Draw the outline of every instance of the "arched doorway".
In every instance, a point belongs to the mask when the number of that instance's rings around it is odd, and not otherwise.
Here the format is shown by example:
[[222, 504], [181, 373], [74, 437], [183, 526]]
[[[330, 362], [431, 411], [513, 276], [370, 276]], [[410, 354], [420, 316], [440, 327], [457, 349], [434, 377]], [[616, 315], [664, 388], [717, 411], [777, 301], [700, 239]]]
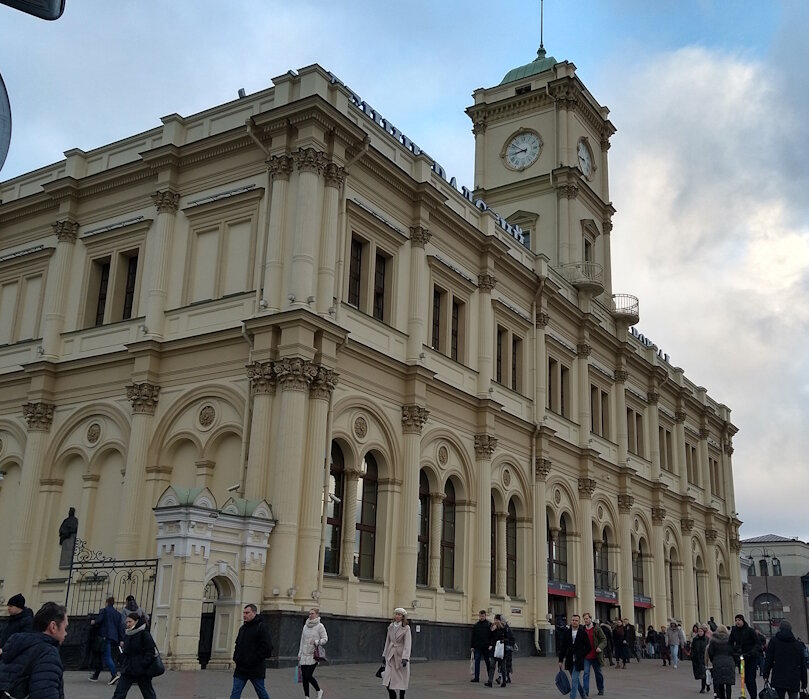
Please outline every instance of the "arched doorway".
[[205, 585], [203, 593], [203, 600], [200, 624], [198, 651], [197, 656], [202, 669], [206, 669], [212, 654], [216, 613], [216, 602], [219, 600], [220, 594], [219, 588], [214, 578]]
[[203, 600], [200, 621], [200, 631], [198, 645], [198, 660], [203, 670], [209, 665], [218, 668], [225, 668], [231, 660], [236, 630], [241, 620], [239, 604], [240, 596], [237, 580], [227, 574], [215, 576], [206, 583], [203, 592]]

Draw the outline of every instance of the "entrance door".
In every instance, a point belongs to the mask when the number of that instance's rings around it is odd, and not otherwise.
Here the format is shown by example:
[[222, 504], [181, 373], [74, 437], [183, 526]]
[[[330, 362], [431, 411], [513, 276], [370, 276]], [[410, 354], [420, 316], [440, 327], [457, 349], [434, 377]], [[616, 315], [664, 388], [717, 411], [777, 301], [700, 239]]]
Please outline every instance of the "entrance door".
[[206, 669], [208, 663], [211, 657], [213, 642], [215, 624], [216, 606], [216, 602], [219, 598], [219, 589], [213, 580], [206, 584], [204, 589], [202, 611], [200, 623], [200, 632], [198, 646], [198, 659], [202, 669]]

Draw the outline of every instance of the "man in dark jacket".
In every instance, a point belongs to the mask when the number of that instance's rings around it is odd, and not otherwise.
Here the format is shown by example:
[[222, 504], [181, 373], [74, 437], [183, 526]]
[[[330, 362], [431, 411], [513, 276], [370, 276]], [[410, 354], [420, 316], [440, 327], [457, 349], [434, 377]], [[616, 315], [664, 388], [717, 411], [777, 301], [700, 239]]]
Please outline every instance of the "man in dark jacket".
[[33, 611], [25, 606], [25, 599], [22, 594], [15, 594], [7, 601], [7, 607], [9, 615], [7, 625], [0, 633], [0, 654], [2, 654], [2, 648], [11, 636], [17, 633], [32, 631], [34, 614]]
[[[112, 675], [108, 684], [113, 685], [119, 680], [120, 676], [114, 659], [119, 657], [124, 638], [124, 624], [122, 616], [115, 607], [115, 598], [111, 596], [106, 599], [106, 606], [99, 613], [93, 623], [98, 627], [98, 633], [105, 641], [102, 648], [102, 654], [103, 660]], [[96, 681], [99, 673], [95, 672], [90, 677], [90, 681]]]
[[729, 640], [735, 660], [739, 665], [739, 659], [743, 656], [745, 663], [745, 674], [744, 681], [749, 697], [758, 697], [756, 675], [758, 668], [758, 641], [755, 631], [747, 624], [743, 614], [737, 614], [734, 621], [735, 625], [730, 634]]
[[473, 626], [471, 637], [470, 647], [474, 654], [474, 675], [471, 682], [479, 682], [480, 664], [482, 658], [485, 663], [487, 675], [490, 673], [490, 663], [489, 650], [491, 629], [490, 624], [487, 619], [487, 614], [486, 610], [481, 609], [479, 613], [479, 619]]
[[790, 699], [797, 699], [799, 689], [807, 690], [807, 668], [804, 659], [804, 652], [803, 643], [797, 640], [793, 634], [791, 624], [785, 619], [780, 622], [779, 630], [767, 646], [763, 675], [766, 681], [772, 676], [770, 683], [782, 697], [788, 694]]
[[15, 634], [6, 644], [0, 663], [0, 690], [7, 691], [14, 696], [26, 696], [30, 699], [64, 699], [63, 676], [63, 668], [59, 654], [59, 647], [64, 641], [68, 626], [68, 619], [65, 607], [52, 602], [46, 602], [34, 616], [33, 625], [34, 632], [24, 632]]
[[272, 644], [269, 629], [258, 614], [256, 604], [247, 604], [243, 609], [243, 625], [239, 630], [235, 645], [234, 658], [236, 666], [234, 673], [231, 699], [238, 699], [249, 680], [259, 699], [270, 699], [265, 686], [265, 661], [272, 653]]
[[579, 688], [579, 678], [584, 669], [584, 660], [592, 648], [586, 631], [580, 625], [580, 616], [574, 613], [571, 617], [570, 627], [559, 629], [557, 637], [559, 668], [571, 672], [571, 686], [570, 699], [576, 699]]

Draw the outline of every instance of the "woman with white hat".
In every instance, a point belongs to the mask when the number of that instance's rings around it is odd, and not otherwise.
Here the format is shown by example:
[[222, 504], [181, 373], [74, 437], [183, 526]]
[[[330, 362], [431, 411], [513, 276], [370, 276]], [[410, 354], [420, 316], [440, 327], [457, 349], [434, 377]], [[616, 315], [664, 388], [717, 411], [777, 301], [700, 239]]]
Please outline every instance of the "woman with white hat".
[[399, 690], [399, 699], [403, 699], [409, 684], [410, 669], [409, 667], [412, 639], [407, 617], [407, 612], [404, 608], [398, 607], [394, 610], [393, 620], [388, 627], [383, 653], [383, 663], [385, 668], [382, 674], [383, 685], [388, 689], [389, 699], [396, 699], [396, 690]]

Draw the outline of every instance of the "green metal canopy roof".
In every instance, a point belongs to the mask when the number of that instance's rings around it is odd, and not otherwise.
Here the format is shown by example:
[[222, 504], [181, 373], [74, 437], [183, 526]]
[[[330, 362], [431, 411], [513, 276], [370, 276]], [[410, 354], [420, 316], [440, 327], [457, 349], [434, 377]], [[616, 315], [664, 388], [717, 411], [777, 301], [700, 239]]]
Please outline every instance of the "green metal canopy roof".
[[524, 78], [538, 74], [548, 70], [557, 63], [556, 59], [551, 56], [546, 56], [546, 52], [543, 46], [540, 46], [535, 60], [528, 64], [513, 69], [508, 72], [500, 83], [501, 85], [520, 80]]

